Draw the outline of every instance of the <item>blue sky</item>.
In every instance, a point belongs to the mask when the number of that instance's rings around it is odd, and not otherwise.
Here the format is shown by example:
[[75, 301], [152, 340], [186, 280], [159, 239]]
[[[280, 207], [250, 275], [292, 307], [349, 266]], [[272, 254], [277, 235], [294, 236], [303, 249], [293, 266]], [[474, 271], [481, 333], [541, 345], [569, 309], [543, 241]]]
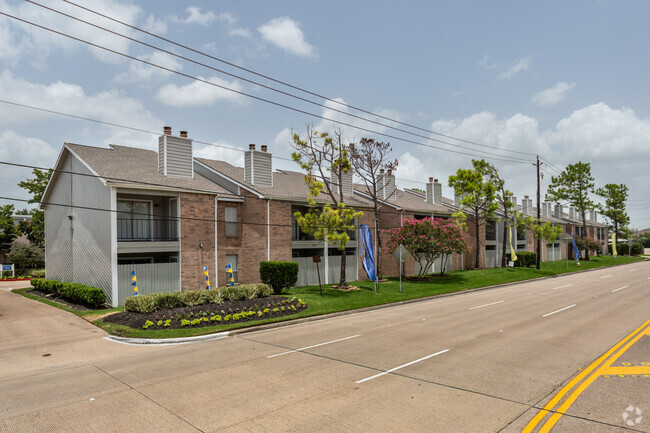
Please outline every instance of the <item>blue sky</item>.
[[[28, 2], [0, 0], [1, 11], [191, 76], [372, 131], [341, 127], [352, 141], [371, 136], [391, 143], [400, 164], [397, 170], [398, 186], [422, 188], [430, 175], [445, 182], [458, 168], [469, 168], [471, 158], [490, 157], [480, 150], [503, 155], [494, 161], [518, 199], [535, 193], [534, 169], [530, 163], [513, 160], [539, 154], [546, 160], [543, 189], [560, 167], [579, 161], [590, 162], [597, 185], [624, 183], [632, 189], [628, 209], [635, 228], [650, 227], [650, 196], [645, 185], [650, 151], [650, 59], [647, 54], [649, 5], [648, 1], [496, 2], [471, 1], [437, 2], [366, 2], [160, 1], [132, 2], [124, 0], [84, 1], [86, 7], [226, 61], [344, 103], [424, 129], [416, 130], [374, 117], [375, 121], [417, 133], [420, 137], [345, 115], [350, 112], [367, 119], [372, 117], [339, 104], [299, 92], [111, 22], [60, 0], [42, 4], [242, 77], [228, 76], [82, 24]], [[244, 150], [250, 143], [267, 144], [274, 156], [289, 157], [291, 129], [303, 133], [308, 122], [331, 132], [333, 122], [291, 111], [205, 84], [0, 16], [0, 99], [156, 132], [170, 124], [175, 133], [184, 128], [193, 139]], [[154, 149], [155, 135], [39, 112], [0, 102], [0, 160], [52, 167], [64, 141], [103, 147], [113, 143]], [[28, 169], [0, 168], [4, 196], [23, 198], [27, 195], [14, 185], [31, 174]], [[243, 152], [196, 144], [195, 154], [243, 164]], [[298, 101], [244, 81], [241, 77], [294, 93], [326, 107]], [[434, 132], [501, 149], [492, 149], [441, 137]], [[276, 158], [275, 168], [297, 169], [294, 163]], [[464, 149], [427, 139], [432, 138], [468, 148]], [[443, 149], [420, 146], [405, 140], [432, 145]], [[447, 187], [443, 194], [454, 196]]]

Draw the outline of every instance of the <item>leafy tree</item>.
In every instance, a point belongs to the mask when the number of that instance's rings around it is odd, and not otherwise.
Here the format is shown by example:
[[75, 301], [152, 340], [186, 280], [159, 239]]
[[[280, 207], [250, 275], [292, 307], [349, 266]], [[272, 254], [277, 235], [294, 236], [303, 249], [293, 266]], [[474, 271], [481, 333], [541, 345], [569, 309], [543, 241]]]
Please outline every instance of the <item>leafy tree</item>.
[[[32, 196], [28, 203], [41, 203], [47, 185], [53, 173], [52, 169], [45, 171], [46, 170], [33, 169], [32, 173], [34, 176], [18, 183], [18, 186], [28, 191]], [[44, 243], [44, 211], [35, 209], [30, 212], [32, 219], [30, 223], [23, 223], [20, 227], [21, 232], [26, 235], [29, 240], [37, 245], [42, 247]]]
[[[348, 172], [352, 169], [348, 154], [348, 146], [343, 142], [342, 133], [339, 129], [331, 136], [326, 132], [318, 133], [312, 126], [308, 126], [305, 140], [294, 132], [292, 145], [296, 151], [292, 153], [292, 158], [306, 172], [305, 181], [309, 189], [309, 203], [313, 206], [306, 212], [295, 211], [294, 215], [302, 230], [320, 240], [324, 239], [338, 245], [338, 249], [342, 252], [339, 287], [346, 287], [346, 257], [345, 248], [350, 239], [348, 231], [355, 230], [354, 219], [360, 216], [364, 213], [345, 207], [342, 188], [334, 189], [334, 185], [326, 180], [330, 173], [335, 177], [338, 185], [343, 185], [343, 174]], [[316, 206], [316, 199], [322, 194], [326, 195], [332, 203], [326, 203], [320, 208]]]
[[409, 219], [405, 221], [403, 226], [389, 230], [390, 238], [387, 242], [387, 248], [393, 252], [401, 243], [420, 265], [418, 277], [423, 278], [432, 265], [439, 257], [443, 258], [440, 274], [443, 274], [448, 256], [453, 253], [463, 254], [470, 252], [465, 233], [455, 220], [428, 217], [421, 220]]
[[[375, 226], [379, 231], [380, 215], [379, 210], [382, 206], [383, 200], [390, 198], [385, 191], [386, 186], [382, 180], [384, 170], [389, 173], [397, 168], [398, 164], [398, 159], [389, 160], [388, 155], [392, 149], [389, 143], [375, 141], [374, 139], [362, 138], [358, 144], [350, 142], [349, 149], [350, 162], [356, 173], [363, 181], [373, 202], [373, 208], [374, 214]], [[376, 235], [377, 247], [376, 255], [377, 259], [377, 271], [376, 275], [381, 279], [382, 259], [382, 245], [381, 236]], [[396, 193], [396, 190], [391, 193]]]
[[502, 248], [501, 267], [506, 267], [507, 236], [508, 234], [506, 228], [511, 221], [515, 213], [515, 205], [509, 198], [513, 195], [509, 190], [505, 189], [505, 180], [501, 178], [497, 168], [493, 165], [489, 165], [486, 177], [488, 181], [494, 185], [496, 190], [495, 195], [496, 202], [504, 215], [504, 224]]
[[[546, 195], [546, 200], [559, 201], [568, 201], [580, 214], [582, 218], [583, 228], [585, 234], [587, 233], [586, 216], [586, 212], [594, 208], [595, 204], [589, 197], [589, 194], [594, 192], [594, 179], [591, 173], [590, 163], [579, 162], [575, 164], [570, 164], [557, 176], [553, 176]], [[589, 253], [587, 249], [583, 260], [589, 260]]]
[[28, 268], [43, 267], [45, 263], [45, 257], [42, 249], [36, 246], [30, 244], [17, 242], [12, 245], [9, 255], [10, 260], [19, 268], [23, 269]]
[[558, 225], [554, 225], [549, 221], [542, 222], [532, 217], [519, 214], [517, 218], [517, 222], [518, 226], [531, 231], [536, 239], [544, 239], [547, 246], [552, 246], [555, 242], [562, 232], [562, 227]]
[[630, 219], [626, 211], [626, 202], [628, 198], [629, 188], [624, 184], [614, 184], [610, 183], [601, 188], [598, 188], [595, 192], [597, 195], [605, 199], [605, 205], [599, 204], [598, 206], [600, 213], [610, 221], [610, 227], [619, 239], [628, 228]]
[[14, 224], [12, 216], [14, 213], [14, 205], [5, 205], [0, 207], [0, 249], [6, 250], [9, 249], [14, 240], [18, 234], [17, 228]]
[[[479, 268], [479, 252], [482, 251], [480, 245], [479, 230], [481, 225], [485, 224], [486, 219], [493, 216], [498, 207], [496, 200], [496, 187], [491, 182], [486, 180], [490, 172], [490, 165], [484, 160], [472, 160], [473, 169], [458, 169], [455, 175], [449, 177], [448, 184], [454, 189], [456, 194], [462, 197], [460, 202], [461, 208], [456, 215], [460, 220], [464, 220], [468, 216], [473, 221], [475, 229], [477, 243], [476, 248], [476, 256], [475, 267]], [[465, 212], [470, 213], [467, 216]]]

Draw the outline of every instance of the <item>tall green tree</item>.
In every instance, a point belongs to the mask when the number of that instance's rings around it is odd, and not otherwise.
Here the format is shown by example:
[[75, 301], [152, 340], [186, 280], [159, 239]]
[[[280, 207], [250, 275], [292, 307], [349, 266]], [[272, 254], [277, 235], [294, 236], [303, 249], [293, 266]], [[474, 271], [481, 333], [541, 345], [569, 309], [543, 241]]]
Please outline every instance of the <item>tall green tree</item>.
[[[305, 139], [294, 132], [292, 139], [292, 145], [295, 150], [292, 154], [292, 158], [306, 172], [305, 181], [309, 189], [309, 202], [311, 206], [305, 213], [298, 211], [293, 213], [302, 230], [320, 240], [326, 239], [336, 245], [341, 252], [341, 263], [339, 287], [347, 287], [346, 274], [346, 246], [350, 239], [348, 232], [355, 229], [354, 219], [360, 217], [363, 213], [345, 206], [342, 186], [336, 189], [334, 183], [327, 180], [332, 176], [338, 185], [343, 185], [343, 175], [352, 169], [348, 154], [348, 145], [344, 142], [341, 130], [336, 130], [331, 136], [326, 132], [318, 132], [312, 126], [308, 126]], [[319, 207], [315, 199], [322, 194], [330, 200]]]
[[349, 148], [350, 161], [355, 172], [361, 179], [367, 188], [367, 192], [371, 197], [373, 204], [374, 218], [377, 231], [376, 237], [377, 249], [376, 253], [377, 263], [376, 275], [381, 279], [382, 273], [382, 255], [383, 249], [381, 237], [379, 232], [380, 216], [379, 210], [382, 206], [383, 201], [390, 198], [390, 195], [396, 194], [396, 189], [390, 194], [386, 193], [387, 186], [382, 178], [384, 171], [389, 173], [397, 168], [398, 164], [398, 159], [391, 160], [388, 156], [392, 150], [390, 143], [376, 141], [373, 139], [363, 138], [357, 143], [350, 143]]
[[[24, 181], [19, 182], [18, 186], [28, 191], [32, 196], [28, 203], [35, 203], [40, 204], [47, 185], [52, 175], [53, 169], [45, 170], [33, 169], [34, 178], [29, 178]], [[33, 243], [41, 247], [44, 245], [44, 212], [34, 208], [30, 213], [32, 216], [31, 222], [20, 224], [20, 231]]]
[[14, 213], [14, 205], [5, 205], [0, 207], [0, 249], [5, 250], [10, 249], [11, 245], [18, 234], [18, 228], [14, 225], [14, 221], [12, 217]]
[[[570, 164], [557, 176], [553, 176], [550, 184], [547, 190], [546, 199], [553, 201], [567, 201], [580, 213], [582, 220], [584, 233], [587, 233], [586, 215], [587, 211], [594, 209], [595, 203], [590, 199], [589, 195], [594, 192], [594, 185], [595, 180], [591, 173], [590, 163], [579, 162], [574, 164]], [[589, 260], [589, 252], [586, 250], [584, 260]]]
[[472, 160], [473, 169], [458, 169], [455, 175], [450, 175], [448, 182], [449, 186], [454, 188], [456, 194], [461, 197], [460, 203], [461, 207], [457, 215], [462, 219], [468, 218], [473, 222], [476, 235], [476, 254], [475, 267], [479, 268], [480, 263], [479, 260], [482, 249], [479, 235], [480, 227], [485, 224], [486, 219], [493, 217], [498, 207], [496, 200], [496, 187], [490, 181], [486, 180], [490, 172], [490, 165], [484, 160]]
[[504, 226], [502, 242], [502, 248], [501, 267], [505, 268], [506, 267], [507, 235], [508, 237], [507, 227], [513, 222], [515, 211], [515, 205], [510, 199], [512, 193], [505, 188], [505, 180], [500, 175], [498, 170], [494, 165], [490, 164], [488, 167], [486, 179], [495, 186], [495, 199], [498, 206], [504, 215]]
[[602, 215], [608, 219], [610, 224], [610, 228], [616, 235], [617, 239], [621, 237], [620, 235], [628, 230], [630, 219], [626, 211], [626, 203], [629, 196], [629, 188], [624, 184], [616, 184], [610, 183], [596, 190], [596, 194], [605, 200], [605, 205], [599, 204], [598, 208]]

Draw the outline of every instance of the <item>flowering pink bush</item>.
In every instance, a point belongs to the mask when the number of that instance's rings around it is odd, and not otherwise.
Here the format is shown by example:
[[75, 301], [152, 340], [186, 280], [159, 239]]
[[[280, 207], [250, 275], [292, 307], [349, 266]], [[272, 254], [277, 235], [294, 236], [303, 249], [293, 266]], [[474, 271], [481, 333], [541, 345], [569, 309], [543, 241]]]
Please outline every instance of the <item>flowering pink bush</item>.
[[420, 265], [420, 271], [418, 277], [424, 277], [431, 266], [439, 257], [443, 257], [443, 263], [440, 274], [444, 273], [444, 263], [450, 254], [455, 253], [463, 254], [470, 251], [467, 240], [466, 235], [454, 220], [428, 217], [421, 220], [411, 219], [404, 221], [403, 227], [393, 229], [389, 231], [390, 238], [387, 243], [388, 250], [392, 252], [401, 244], [405, 247]]

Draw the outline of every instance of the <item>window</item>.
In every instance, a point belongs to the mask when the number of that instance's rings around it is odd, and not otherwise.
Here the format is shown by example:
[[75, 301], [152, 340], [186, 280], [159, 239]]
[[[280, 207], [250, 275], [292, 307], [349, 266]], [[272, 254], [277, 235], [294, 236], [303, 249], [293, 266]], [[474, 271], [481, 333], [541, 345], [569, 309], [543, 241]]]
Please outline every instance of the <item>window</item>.
[[[232, 269], [234, 282], [238, 282], [238, 256], [236, 255], [226, 255], [226, 266], [231, 264]], [[226, 273], [226, 281], [228, 285], [230, 282], [228, 273]]]
[[488, 221], [486, 224], [486, 228], [485, 237], [486, 241], [496, 241], [496, 233], [497, 229], [495, 221]]
[[141, 240], [148, 240], [151, 236], [150, 230], [151, 222], [151, 202], [147, 201], [129, 201], [117, 200], [117, 207], [118, 239]]
[[238, 237], [237, 207], [225, 207], [225, 222], [226, 220], [225, 228], [225, 232], [226, 236], [231, 237]]
[[516, 240], [519, 241], [526, 241], [526, 228], [522, 227], [517, 227], [516, 232]]

